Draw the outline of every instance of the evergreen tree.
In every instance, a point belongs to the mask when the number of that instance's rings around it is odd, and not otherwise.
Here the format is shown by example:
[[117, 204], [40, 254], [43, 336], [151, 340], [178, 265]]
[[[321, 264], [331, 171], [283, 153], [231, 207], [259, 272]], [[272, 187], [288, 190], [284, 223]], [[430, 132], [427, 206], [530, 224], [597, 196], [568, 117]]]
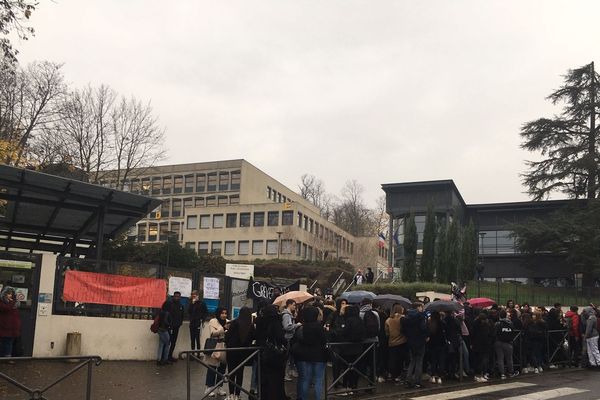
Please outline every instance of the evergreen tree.
[[474, 224], [471, 218], [468, 225], [464, 228], [462, 233], [461, 262], [459, 269], [459, 280], [462, 282], [469, 280], [474, 279], [477, 260], [476, 250], [477, 248], [477, 236]]
[[412, 212], [409, 217], [405, 218], [403, 248], [404, 246], [404, 263], [402, 271], [402, 280], [406, 282], [412, 282], [416, 281], [416, 259], [418, 239], [414, 215]]
[[420, 266], [420, 280], [429, 282], [433, 281], [435, 270], [435, 253], [436, 231], [436, 219], [433, 207], [434, 206], [430, 204], [427, 211], [426, 222], [423, 235], [423, 251]]
[[447, 274], [443, 283], [449, 283], [458, 279], [458, 267], [460, 264], [461, 253], [460, 222], [455, 213], [448, 228], [447, 239]]
[[586, 198], [590, 199], [598, 197], [599, 190], [600, 164], [598, 160], [600, 141], [597, 121], [599, 112], [600, 104], [597, 98], [600, 82], [600, 75], [596, 74], [593, 63], [567, 72], [563, 86], [547, 97], [554, 104], [563, 103], [562, 113], [552, 118], [541, 118], [524, 124], [520, 133], [523, 139], [522, 148], [540, 153], [543, 158], [539, 161], [528, 161], [529, 171], [523, 174], [523, 182], [529, 194], [536, 200], [547, 198], [553, 191], [560, 191], [572, 198]]
[[435, 269], [436, 281], [440, 283], [446, 283], [448, 274], [447, 270], [448, 266], [447, 238], [447, 227], [445, 219], [441, 224], [439, 224], [436, 243], [435, 244]]

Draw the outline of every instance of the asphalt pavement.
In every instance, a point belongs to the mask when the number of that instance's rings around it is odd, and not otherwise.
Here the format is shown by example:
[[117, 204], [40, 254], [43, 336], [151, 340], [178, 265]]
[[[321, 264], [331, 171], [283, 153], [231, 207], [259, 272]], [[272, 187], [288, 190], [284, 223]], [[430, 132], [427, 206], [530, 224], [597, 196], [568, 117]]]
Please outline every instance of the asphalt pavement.
[[[538, 375], [526, 375], [504, 381], [496, 380], [486, 384], [482, 384], [467, 380], [461, 383], [456, 381], [446, 381], [442, 386], [426, 383], [423, 388], [415, 392], [389, 382], [378, 384], [375, 393], [349, 396], [344, 398], [367, 400], [390, 400], [394, 399], [439, 400], [463, 399], [474, 400], [536, 400], [540, 399], [575, 400], [600, 400], [600, 371], [595, 371], [576, 369], [560, 369]], [[158, 366], [153, 362], [131, 361], [105, 361], [92, 369], [92, 400], [128, 400], [132, 399], [157, 400], [186, 400], [187, 389], [186, 381], [186, 361], [180, 361], [170, 366]], [[20, 361], [13, 365], [4, 362], [0, 363], [0, 373], [10, 376], [29, 388], [43, 388], [78, 365], [70, 363], [51, 361]], [[85, 398], [86, 389], [87, 367], [84, 367], [43, 393], [47, 399], [78, 400]], [[191, 364], [191, 387], [192, 399], [200, 399], [204, 392], [205, 369], [195, 362]], [[32, 398], [26, 392], [6, 382], [0, 377], [0, 399], [12, 400]], [[288, 382], [286, 386], [287, 393], [295, 400], [295, 382]], [[249, 388], [251, 368], [245, 368], [244, 388]]]

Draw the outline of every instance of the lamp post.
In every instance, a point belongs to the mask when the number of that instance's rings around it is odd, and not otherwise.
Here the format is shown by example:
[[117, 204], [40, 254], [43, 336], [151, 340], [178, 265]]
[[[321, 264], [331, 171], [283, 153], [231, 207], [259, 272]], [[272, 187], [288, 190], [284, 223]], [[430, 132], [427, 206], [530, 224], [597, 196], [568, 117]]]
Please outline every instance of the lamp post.
[[277, 259], [281, 258], [280, 257], [281, 243], [281, 234], [284, 232], [278, 231], [277, 232], [276, 232], [278, 236], [277, 247]]
[[477, 268], [478, 297], [481, 297], [480, 284], [480, 283], [483, 278], [482, 273], [483, 275], [484, 263], [484, 247], [483, 243], [486, 232], [481, 232], [480, 230], [479, 235], [479, 236], [481, 240], [480, 253], [480, 262]]

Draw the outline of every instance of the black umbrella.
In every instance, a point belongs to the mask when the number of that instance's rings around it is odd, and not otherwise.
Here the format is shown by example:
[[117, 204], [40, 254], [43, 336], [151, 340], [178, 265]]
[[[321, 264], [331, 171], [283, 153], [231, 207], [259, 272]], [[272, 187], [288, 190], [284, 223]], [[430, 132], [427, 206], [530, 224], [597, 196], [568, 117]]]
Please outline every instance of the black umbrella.
[[339, 297], [339, 298], [347, 300], [348, 303], [353, 304], [357, 304], [361, 302], [364, 298], [368, 298], [372, 299], [376, 296], [373, 292], [361, 290], [357, 290], [359, 291], [351, 291], [342, 293]]
[[410, 308], [412, 304], [410, 300], [402, 296], [391, 294], [383, 294], [375, 297], [373, 300], [374, 304], [380, 305], [387, 309], [391, 309], [394, 304], [399, 304], [405, 308]]
[[452, 301], [438, 300], [429, 303], [425, 306], [425, 310], [431, 312], [435, 311], [440, 312], [457, 312], [463, 309], [463, 305], [458, 302]]

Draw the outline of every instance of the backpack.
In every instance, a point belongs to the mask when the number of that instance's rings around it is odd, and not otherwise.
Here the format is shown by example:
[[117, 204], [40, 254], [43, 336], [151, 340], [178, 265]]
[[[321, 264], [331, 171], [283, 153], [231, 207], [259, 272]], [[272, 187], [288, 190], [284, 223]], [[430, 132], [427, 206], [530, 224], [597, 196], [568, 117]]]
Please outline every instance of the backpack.
[[366, 333], [367, 338], [377, 337], [379, 334], [379, 322], [377, 317], [373, 311], [368, 311], [364, 313], [363, 323], [364, 322]]
[[159, 316], [161, 315], [157, 315], [154, 319], [153, 322], [150, 327], [150, 331], [153, 333], [158, 333], [159, 325]]

